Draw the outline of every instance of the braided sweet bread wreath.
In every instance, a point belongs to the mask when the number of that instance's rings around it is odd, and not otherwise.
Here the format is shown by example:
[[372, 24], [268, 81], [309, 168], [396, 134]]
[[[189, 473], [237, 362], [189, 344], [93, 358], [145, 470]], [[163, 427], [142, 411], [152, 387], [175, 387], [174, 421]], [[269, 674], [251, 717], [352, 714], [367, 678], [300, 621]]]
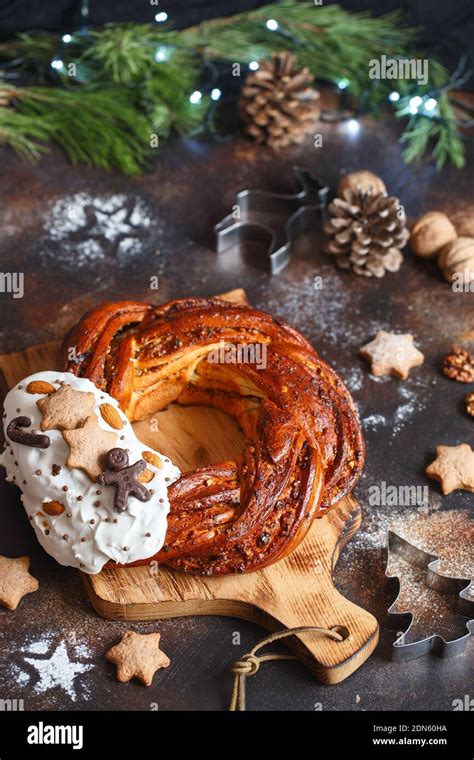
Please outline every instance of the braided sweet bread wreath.
[[[170, 505], [166, 543], [154, 560], [182, 570], [210, 575], [252, 571], [277, 561], [294, 549], [305, 536], [315, 517], [321, 517], [354, 487], [363, 467], [364, 445], [360, 426], [351, 396], [335, 372], [320, 358], [302, 335], [283, 321], [248, 306], [214, 298], [188, 298], [156, 306], [135, 302], [104, 303], [87, 312], [65, 337], [60, 354], [60, 368], [89, 379], [116, 398], [131, 421], [144, 419], [171, 403], [211, 405], [236, 417], [246, 437], [246, 448], [237, 461], [223, 462], [182, 475], [169, 489]], [[266, 366], [259, 369], [255, 363], [213, 363], [207, 360], [211, 351], [229, 343], [234, 345], [265, 344]], [[68, 360], [68, 349], [75, 345], [75, 360]]]

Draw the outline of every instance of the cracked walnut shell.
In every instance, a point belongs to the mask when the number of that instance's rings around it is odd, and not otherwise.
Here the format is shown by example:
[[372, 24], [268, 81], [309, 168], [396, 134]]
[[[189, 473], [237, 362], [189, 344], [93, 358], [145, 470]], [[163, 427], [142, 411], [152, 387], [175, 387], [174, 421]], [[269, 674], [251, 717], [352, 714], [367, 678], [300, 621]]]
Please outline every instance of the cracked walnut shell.
[[466, 408], [466, 412], [472, 417], [474, 417], [474, 392], [470, 392], [465, 398]]
[[460, 382], [469, 383], [474, 382], [474, 356], [466, 350], [459, 347], [452, 348], [452, 352], [443, 358], [443, 373], [449, 378]]

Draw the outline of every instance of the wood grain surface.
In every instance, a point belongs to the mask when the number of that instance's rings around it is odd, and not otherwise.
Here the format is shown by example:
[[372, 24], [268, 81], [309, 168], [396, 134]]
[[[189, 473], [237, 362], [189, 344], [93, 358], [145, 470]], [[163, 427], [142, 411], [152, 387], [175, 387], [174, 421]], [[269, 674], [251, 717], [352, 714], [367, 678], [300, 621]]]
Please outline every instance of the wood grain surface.
[[[150, 620], [191, 615], [227, 615], [255, 622], [272, 631], [302, 626], [338, 627], [345, 638], [341, 643], [315, 634], [304, 634], [286, 639], [287, 644], [323, 683], [334, 684], [346, 679], [370, 656], [378, 641], [378, 623], [373, 615], [346, 599], [334, 586], [332, 574], [341, 549], [359, 527], [362, 513], [355, 499], [349, 496], [342, 500], [325, 518], [315, 521], [307, 537], [296, 550], [283, 560], [255, 573], [214, 578], [207, 578], [171, 571], [155, 564], [131, 568], [119, 567], [103, 571], [95, 576], [81, 575], [94, 609], [105, 618], [128, 621]], [[147, 420], [133, 424], [138, 437], [171, 458], [183, 471], [234, 456], [240, 452], [244, 444], [241, 430], [233, 419], [220, 411], [202, 407], [181, 407], [174, 404], [154, 415], [154, 424]], [[57, 343], [52, 342], [28, 348], [24, 351], [0, 356], [0, 367], [5, 385], [8, 389], [28, 374], [56, 366]], [[240, 301], [245, 297], [242, 291], [233, 291], [224, 296]]]

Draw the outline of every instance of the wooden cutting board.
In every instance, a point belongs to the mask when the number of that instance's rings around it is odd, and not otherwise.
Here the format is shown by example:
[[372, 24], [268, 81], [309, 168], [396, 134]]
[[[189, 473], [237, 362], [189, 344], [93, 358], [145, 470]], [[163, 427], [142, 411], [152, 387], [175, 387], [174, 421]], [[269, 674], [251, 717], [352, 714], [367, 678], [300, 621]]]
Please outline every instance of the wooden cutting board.
[[[372, 615], [345, 598], [334, 587], [332, 574], [341, 549], [360, 526], [362, 510], [352, 496], [344, 498], [325, 518], [315, 521], [307, 537], [294, 552], [281, 561], [254, 573], [216, 578], [208, 578], [171, 571], [156, 565], [105, 570], [95, 576], [81, 575], [94, 609], [105, 618], [129, 621], [140, 621], [191, 615], [227, 615], [252, 621], [271, 631], [309, 625], [327, 627], [340, 626], [345, 639], [340, 643], [323, 636], [304, 634], [286, 639], [287, 644], [304, 662], [319, 680], [328, 684], [335, 684], [347, 678], [370, 656], [378, 641], [378, 623]], [[242, 433], [234, 420], [222, 412], [202, 407], [183, 407], [172, 405], [165, 410], [154, 415], [157, 425], [144, 421], [133, 425], [138, 437], [170, 458], [183, 470], [234, 457], [243, 447]], [[57, 343], [48, 343], [31, 347], [22, 352], [0, 356], [0, 369], [7, 390], [24, 377], [40, 370], [56, 368]], [[233, 300], [244, 300], [243, 291], [237, 291], [227, 295]]]

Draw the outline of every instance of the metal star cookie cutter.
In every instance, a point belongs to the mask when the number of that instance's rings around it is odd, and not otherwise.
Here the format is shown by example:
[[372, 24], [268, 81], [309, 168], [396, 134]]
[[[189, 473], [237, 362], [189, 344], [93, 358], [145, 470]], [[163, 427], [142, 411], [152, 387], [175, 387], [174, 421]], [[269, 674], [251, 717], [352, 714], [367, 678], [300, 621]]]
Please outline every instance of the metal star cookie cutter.
[[413, 612], [394, 612], [400, 597], [401, 584], [398, 576], [390, 574], [387, 569], [385, 576], [398, 585], [397, 597], [388, 610], [388, 614], [396, 623], [398, 629], [402, 626], [405, 630], [392, 645], [392, 660], [399, 662], [415, 659], [431, 652], [443, 658], [449, 658], [461, 653], [465, 650], [469, 639], [474, 632], [474, 598], [469, 595], [471, 579], [462, 579], [441, 575], [438, 570], [441, 560], [435, 555], [426, 552], [391, 530], [388, 530], [386, 552], [387, 567], [390, 553], [398, 556], [426, 573], [425, 581], [428, 586], [440, 592], [451, 596], [455, 612], [466, 618], [466, 633], [456, 638], [447, 640], [440, 634], [435, 633], [423, 639], [409, 641], [414, 617]]
[[326, 204], [329, 188], [312, 175], [308, 169], [294, 166], [292, 170], [302, 189], [298, 192], [293, 194], [283, 194], [258, 190], [246, 189], [237, 194], [235, 207], [238, 211], [238, 217], [234, 212], [228, 215], [215, 225], [214, 230], [216, 235], [217, 253], [222, 254], [245, 240], [256, 240], [269, 241], [265, 267], [272, 275], [281, 272], [289, 263], [292, 243], [301, 232], [314, 226], [320, 220]]

